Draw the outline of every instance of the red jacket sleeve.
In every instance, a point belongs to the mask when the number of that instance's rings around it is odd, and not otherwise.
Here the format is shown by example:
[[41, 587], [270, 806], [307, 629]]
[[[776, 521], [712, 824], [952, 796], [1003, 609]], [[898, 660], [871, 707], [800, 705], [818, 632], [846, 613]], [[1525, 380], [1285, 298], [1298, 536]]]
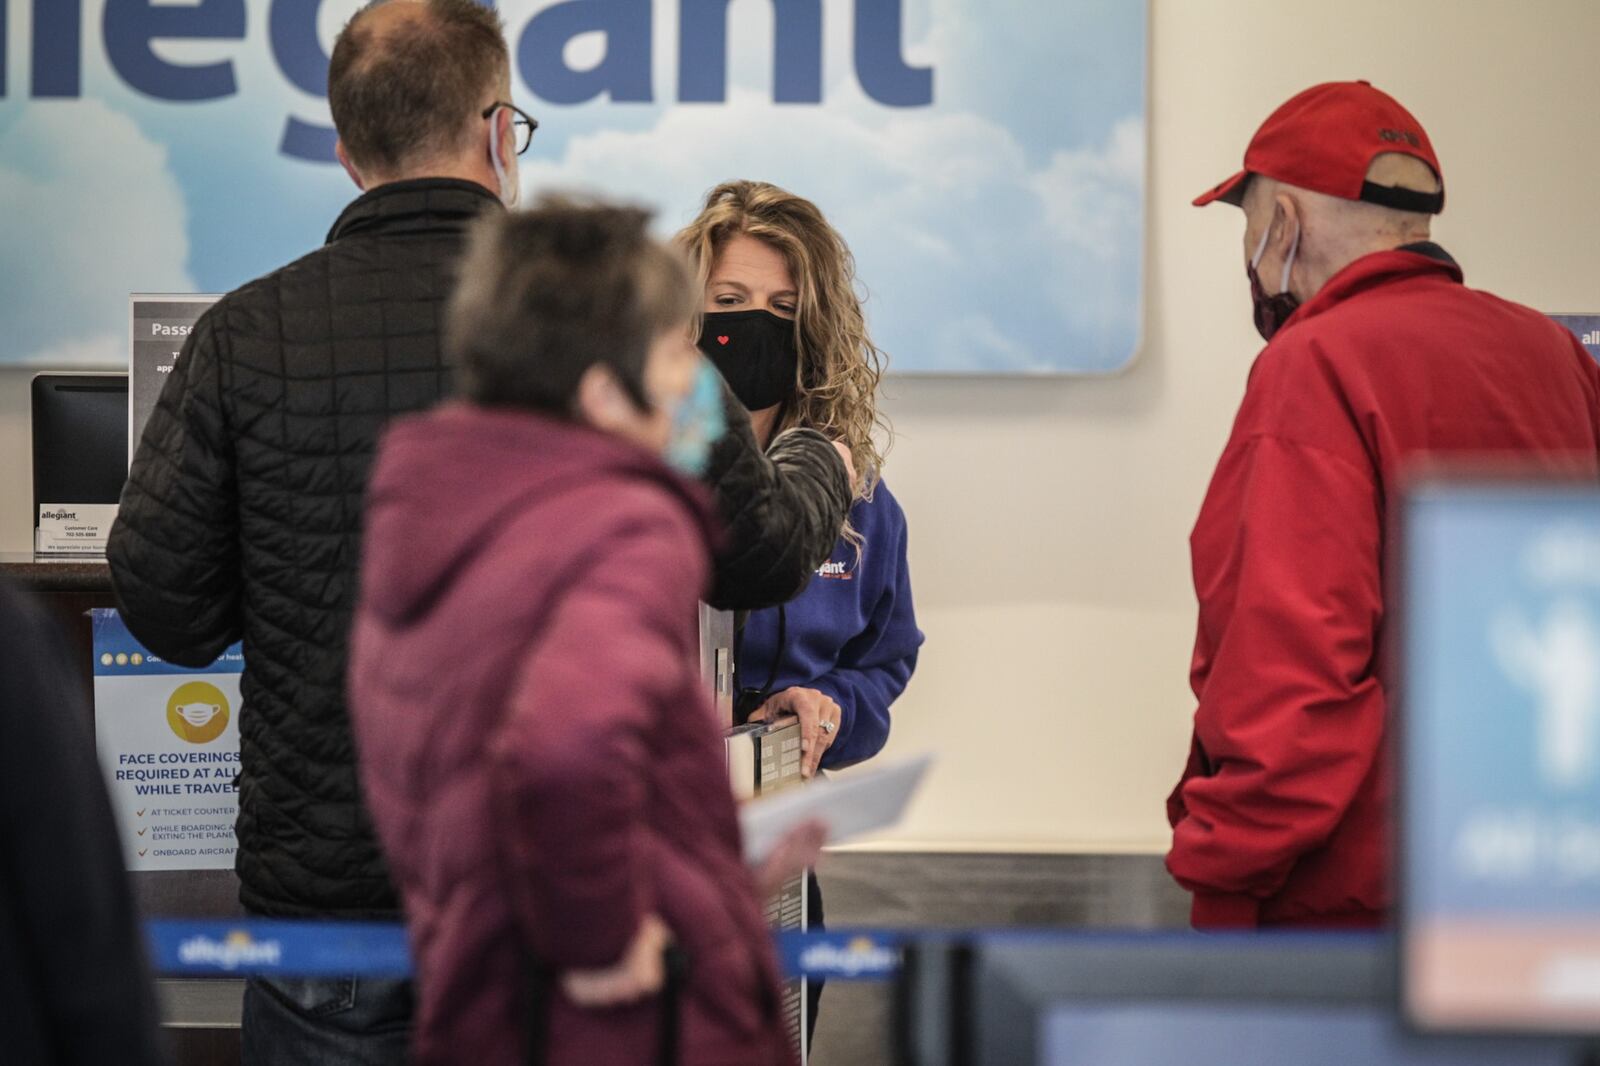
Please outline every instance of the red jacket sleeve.
[[667, 519], [635, 526], [604, 545], [555, 610], [516, 685], [505, 724], [494, 743], [492, 774], [505, 874], [517, 893], [519, 917], [541, 962], [560, 970], [602, 967], [617, 963], [650, 908], [647, 824], [651, 739], [664, 708], [683, 699], [690, 655], [680, 636], [694, 608], [696, 575], [704, 577], [706, 568], [684, 563], [707, 552], [683, 524]]
[[[1375, 642], [1381, 615], [1381, 508], [1373, 472], [1326, 450], [1265, 434], [1237, 443], [1223, 458], [1195, 534], [1197, 590], [1202, 604], [1197, 674], [1201, 682], [1189, 775], [1173, 799], [1174, 836], [1167, 867], [1181, 884], [1196, 894], [1196, 924], [1254, 925], [1258, 901], [1277, 892], [1298, 858], [1328, 838], [1375, 762], [1384, 728], [1385, 700], [1374, 666]], [[1203, 574], [1200, 559], [1212, 561]]]

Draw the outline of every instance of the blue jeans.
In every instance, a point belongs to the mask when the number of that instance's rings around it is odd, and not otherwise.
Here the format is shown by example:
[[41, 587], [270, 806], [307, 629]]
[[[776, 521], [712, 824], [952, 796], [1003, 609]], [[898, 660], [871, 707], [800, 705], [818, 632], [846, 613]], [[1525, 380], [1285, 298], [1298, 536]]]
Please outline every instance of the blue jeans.
[[413, 1007], [413, 993], [411, 981], [351, 977], [314, 979], [252, 978], [246, 984], [242, 1017], [242, 1066], [405, 1066], [408, 1056]]

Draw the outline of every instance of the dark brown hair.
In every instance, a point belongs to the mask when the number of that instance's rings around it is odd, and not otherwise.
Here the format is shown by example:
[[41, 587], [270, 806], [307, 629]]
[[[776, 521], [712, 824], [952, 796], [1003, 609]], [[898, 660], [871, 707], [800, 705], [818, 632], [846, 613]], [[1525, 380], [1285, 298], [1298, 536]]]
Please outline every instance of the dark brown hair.
[[[473, 0], [375, 0], [357, 13], [338, 36], [329, 65], [329, 101], [334, 124], [350, 158], [357, 167], [391, 175], [419, 163], [458, 152], [470, 143], [475, 121], [509, 71], [509, 54], [499, 14]], [[421, 17], [397, 21], [379, 31], [369, 24], [372, 11], [396, 2], [415, 2]]]
[[641, 409], [648, 406], [642, 379], [649, 348], [658, 335], [677, 326], [687, 331], [699, 303], [699, 292], [684, 258], [648, 235], [649, 211], [545, 195], [527, 212], [491, 213], [474, 226], [460, 270], [460, 281], [446, 313], [444, 347], [447, 358], [456, 364], [462, 394], [481, 405], [532, 409], [565, 415], [571, 412], [580, 379], [592, 364], [606, 365]]

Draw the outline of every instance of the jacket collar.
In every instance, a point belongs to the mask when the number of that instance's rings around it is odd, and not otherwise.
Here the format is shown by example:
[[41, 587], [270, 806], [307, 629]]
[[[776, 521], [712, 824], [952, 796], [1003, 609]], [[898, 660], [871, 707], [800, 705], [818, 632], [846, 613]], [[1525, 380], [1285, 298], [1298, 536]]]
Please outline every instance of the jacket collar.
[[1330, 279], [1316, 295], [1299, 309], [1285, 324], [1283, 333], [1291, 326], [1316, 316], [1371, 289], [1400, 280], [1433, 275], [1445, 277], [1458, 284], [1464, 281], [1463, 272], [1454, 259], [1440, 246], [1431, 242], [1416, 242], [1390, 250], [1371, 253], [1352, 262]]
[[1452, 266], [1458, 266], [1457, 261], [1443, 247], [1432, 241], [1419, 241], [1400, 246], [1397, 251], [1413, 252]]
[[390, 183], [373, 188], [347, 206], [329, 231], [327, 243], [355, 235], [392, 235], [459, 230], [485, 210], [500, 207], [498, 199], [487, 189], [473, 182], [444, 178], [423, 178]]

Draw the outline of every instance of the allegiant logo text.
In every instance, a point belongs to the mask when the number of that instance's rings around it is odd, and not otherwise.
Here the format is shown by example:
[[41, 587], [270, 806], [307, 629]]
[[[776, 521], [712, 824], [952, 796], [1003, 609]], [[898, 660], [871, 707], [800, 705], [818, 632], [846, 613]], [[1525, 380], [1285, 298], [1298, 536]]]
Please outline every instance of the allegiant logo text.
[[[653, 103], [653, 0], [562, 0], [543, 6], [522, 25], [506, 27], [515, 65], [531, 92], [547, 103], [572, 106], [604, 96], [617, 103]], [[149, 0], [105, 0], [100, 35], [110, 67], [134, 91], [168, 102], [217, 100], [239, 92], [233, 61], [226, 58], [200, 63], [178, 63], [163, 57], [156, 44], [166, 41], [240, 41], [246, 37], [246, 0], [196, 0], [180, 5]], [[902, 45], [903, 0], [853, 0], [853, 57], [856, 76], [864, 92], [878, 103], [896, 107], [929, 106], [933, 101], [933, 71], [906, 63]], [[29, 95], [35, 98], [76, 98], [83, 94], [84, 0], [32, 0]], [[773, 101], [788, 104], [820, 104], [823, 97], [822, 0], [774, 0]], [[727, 13], [731, 0], [679, 0], [678, 102], [725, 102], [727, 91]], [[295, 89], [325, 99], [329, 59], [318, 36], [317, 19], [323, 0], [271, 0], [268, 22], [271, 53], [279, 70]], [[287, 116], [280, 143], [282, 154], [313, 162], [333, 163], [334, 130]], [[564, 51], [574, 37], [599, 33], [606, 45], [600, 62], [581, 71], [568, 65]], [[11, 94], [4, 44], [12, 0], [0, 0], [0, 100]]]
[[842, 580], [853, 580], [853, 576], [849, 571], [847, 564], [841, 561], [830, 561], [820, 566], [816, 572], [818, 576], [825, 579]]
[[808, 976], [828, 976], [846, 979], [857, 979], [869, 976], [886, 976], [894, 973], [900, 965], [900, 953], [894, 948], [876, 943], [870, 937], [854, 937], [845, 945], [825, 941], [805, 948], [799, 955], [799, 967]]
[[201, 935], [181, 941], [178, 950], [179, 962], [186, 966], [212, 967], [231, 972], [243, 967], [251, 969], [280, 966], [282, 959], [282, 945], [276, 940], [257, 941], [247, 931], [240, 930], [230, 933], [223, 941]]

